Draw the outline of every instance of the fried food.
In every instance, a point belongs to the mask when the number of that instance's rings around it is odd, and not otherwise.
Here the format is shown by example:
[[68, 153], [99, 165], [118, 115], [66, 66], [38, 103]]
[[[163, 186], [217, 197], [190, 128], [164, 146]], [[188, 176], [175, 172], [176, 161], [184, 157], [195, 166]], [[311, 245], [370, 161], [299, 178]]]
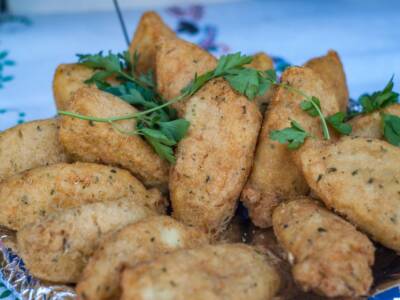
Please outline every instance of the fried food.
[[138, 264], [152, 260], [163, 254], [169, 253], [178, 249], [199, 247], [208, 243], [208, 237], [203, 233], [193, 228], [186, 226], [170, 217], [164, 216], [159, 216], [146, 219], [133, 224], [128, 225], [103, 241], [89, 261], [76, 288], [79, 298], [87, 300], [96, 300], [119, 299], [121, 291], [119, 287], [120, 279], [120, 271], [125, 267], [134, 267]]
[[60, 64], [57, 68], [53, 80], [53, 93], [55, 101], [56, 106], [58, 110], [67, 110], [73, 95], [76, 91], [87, 85], [83, 82], [89, 79], [95, 72], [94, 70], [85, 66], [77, 64]]
[[[61, 143], [69, 153], [73, 155], [79, 160], [89, 162], [99, 162], [119, 166], [130, 171], [136, 176], [147, 186], [166, 186], [168, 179], [169, 164], [158, 156], [148, 143], [146, 143], [139, 135], [129, 135], [118, 132], [110, 123], [99, 123], [80, 119], [68, 116], [61, 116], [59, 136]], [[135, 113], [137, 110], [127, 103], [112, 95], [94, 88], [84, 87], [76, 92], [73, 97], [69, 110], [73, 112], [89, 116], [104, 118], [116, 116], [122, 116]], [[132, 119], [115, 123], [119, 130], [128, 131], [134, 131], [136, 122]]]
[[[250, 217], [255, 225], [265, 228], [271, 226], [272, 210], [283, 200], [302, 195], [306, 195], [309, 189], [304, 177], [292, 158], [296, 151], [288, 150], [286, 145], [271, 140], [269, 136], [272, 131], [290, 127], [290, 121], [295, 120], [301, 124], [303, 128], [318, 139], [322, 139], [322, 132], [319, 118], [313, 118], [301, 110], [300, 103], [304, 100], [302, 96], [290, 92], [280, 86], [276, 91], [269, 107], [265, 114], [262, 128], [259, 138], [252, 171], [248, 181], [242, 193], [241, 199], [249, 211]], [[326, 89], [324, 82], [311, 69], [299, 67], [290, 67], [282, 74], [282, 81], [306, 93], [319, 98], [321, 102], [322, 111], [328, 115], [338, 112], [338, 105], [333, 93]]]
[[324, 56], [314, 58], [305, 63], [305, 66], [311, 69], [320, 76], [330, 90], [334, 93], [337, 100], [339, 104], [340, 111], [346, 112], [348, 104], [349, 97], [349, 93], [346, 81], [346, 78], [343, 66], [339, 56], [337, 52], [333, 50], [329, 50], [327, 54]]
[[234, 213], [240, 193], [250, 171], [261, 120], [260, 114], [256, 105], [243, 96], [237, 95], [225, 80], [220, 78], [212, 80], [187, 101], [185, 118], [192, 123], [186, 136], [178, 145], [176, 154], [177, 160], [171, 171], [169, 183], [173, 214], [176, 218], [187, 224], [197, 226], [208, 232], [216, 235], [224, 229]]
[[16, 230], [29, 223], [33, 222], [37, 219], [57, 210], [78, 206], [86, 203], [112, 201], [124, 197], [153, 209], [161, 213], [165, 212], [166, 201], [157, 189], [146, 190], [142, 183], [134, 177], [128, 171], [113, 167], [89, 163], [76, 163], [72, 164], [60, 163], [27, 171], [12, 177], [0, 183], [0, 224], [9, 228]]
[[[255, 104], [249, 101], [243, 96], [236, 94], [224, 79], [220, 78], [209, 81], [194, 95], [185, 101], [178, 102], [176, 107], [179, 115], [191, 123], [186, 137], [178, 144], [176, 155], [177, 161], [171, 170], [169, 184], [170, 194], [174, 216], [186, 224], [196, 226], [212, 234], [217, 234], [222, 231], [233, 215], [237, 203], [237, 199], [249, 173], [261, 120], [261, 116]], [[163, 97], [169, 99], [179, 95], [181, 91], [197, 74], [201, 74], [215, 67], [216, 61], [214, 57], [196, 45], [177, 39], [166, 39], [161, 42], [161, 47], [157, 54], [157, 68], [156, 72], [157, 86]]]
[[[271, 57], [270, 57], [266, 54], [267, 53], [261, 52], [254, 54], [252, 62], [248, 65], [246, 66], [262, 71], [267, 70], [274, 69], [273, 61]], [[255, 101], [261, 112], [264, 113], [271, 99], [273, 91], [274, 90], [270, 89], [263, 95], [255, 98]]]
[[311, 290], [328, 297], [351, 296], [360, 296], [367, 295], [373, 280], [371, 268], [374, 260], [374, 247], [367, 237], [358, 231], [350, 224], [326, 209], [316, 202], [308, 198], [300, 198], [295, 200], [280, 204], [273, 212], [273, 225], [274, 231], [280, 243], [289, 254], [289, 261], [293, 264], [292, 273], [295, 280], [305, 291]]
[[60, 162], [64, 162], [68, 161], [67, 155], [58, 141], [57, 128], [57, 119], [48, 119], [30, 122], [13, 127], [0, 133], [0, 182], [16, 174], [35, 167], [44, 166]]
[[25, 226], [17, 232], [17, 243], [18, 253], [23, 259], [31, 274], [38, 278], [52, 282], [69, 283], [77, 282], [88, 260], [104, 237], [120, 229], [129, 224], [150, 216], [157, 215], [154, 211], [130, 199], [125, 199], [114, 201], [93, 203], [52, 213]]
[[358, 116], [350, 120], [349, 123], [352, 127], [352, 131], [351, 135], [354, 136], [370, 138], [379, 139], [383, 138], [381, 115], [382, 111], [384, 113], [400, 116], [400, 104], [393, 104], [379, 111], [374, 112], [369, 114], [363, 115]]
[[165, 24], [158, 14], [152, 11], [148, 11], [143, 14], [138, 25], [135, 33], [129, 48], [129, 53], [133, 56], [135, 52], [139, 55], [139, 58], [137, 66], [137, 70], [139, 74], [146, 73], [151, 70], [155, 70], [155, 59], [159, 41], [163, 38], [171, 38], [175, 37], [175, 33]]
[[[181, 90], [185, 87], [192, 81], [196, 74], [200, 75], [215, 68], [217, 63], [216, 59], [210, 54], [196, 45], [178, 38], [162, 39], [156, 57], [156, 69], [157, 89], [164, 99], [171, 99], [181, 95]], [[172, 105], [178, 112], [180, 116], [184, 116], [186, 105], [186, 101], [180, 101]]]
[[345, 217], [359, 228], [370, 235], [383, 245], [396, 251], [400, 251], [400, 170], [399, 166], [400, 160], [400, 149], [384, 141], [374, 139], [348, 137], [340, 139], [337, 143], [308, 148], [301, 155], [302, 168], [307, 181], [310, 186], [326, 205]]
[[187, 299], [196, 300], [211, 299], [209, 300], [225, 299], [236, 300], [240, 299], [257, 300], [268, 300], [273, 298], [279, 288], [280, 279], [276, 271], [266, 257], [256, 251], [252, 247], [242, 244], [226, 244], [224, 245], [207, 246], [190, 250], [179, 250], [171, 254], [163, 256], [156, 260], [132, 269], [128, 269], [123, 272], [121, 300], [162, 300], [167, 299], [182, 300]]

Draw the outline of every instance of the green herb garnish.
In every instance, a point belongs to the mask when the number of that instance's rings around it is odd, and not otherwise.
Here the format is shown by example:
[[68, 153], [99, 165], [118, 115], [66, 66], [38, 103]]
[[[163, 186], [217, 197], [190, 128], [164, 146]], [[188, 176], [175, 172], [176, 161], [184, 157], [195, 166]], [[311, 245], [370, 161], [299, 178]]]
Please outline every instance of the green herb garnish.
[[383, 134], [386, 140], [391, 144], [400, 147], [400, 117], [395, 115], [383, 113], [381, 115]]
[[394, 87], [393, 80], [394, 76], [393, 75], [383, 90], [375, 92], [371, 94], [364, 94], [360, 96], [358, 100], [362, 107], [362, 113], [370, 113], [379, 110], [388, 106], [392, 104], [398, 103], [399, 98], [399, 94], [393, 91], [393, 85]]
[[215, 69], [198, 76], [196, 75], [192, 82], [189, 85], [182, 89], [181, 93], [187, 97], [191, 96], [209, 81], [215, 78], [222, 77], [228, 81], [231, 87], [239, 93], [245, 95], [249, 100], [253, 100], [256, 96], [260, 96], [264, 94], [276, 80], [276, 74], [274, 70], [259, 71], [251, 68], [243, 67], [252, 61], [252, 56], [241, 55], [239, 51], [238, 53], [221, 56]]
[[[327, 117], [323, 113], [321, 107], [320, 100], [314, 96], [310, 96], [288, 84], [275, 82], [274, 84], [278, 85], [305, 98], [300, 104], [302, 110], [312, 117], [319, 117], [323, 134], [325, 140], [330, 140], [330, 135], [328, 125], [329, 124], [334, 130], [343, 135], [348, 135], [351, 133], [352, 129], [351, 125], [345, 123], [346, 118], [346, 114], [342, 112], [339, 112]], [[306, 138], [310, 136], [300, 125], [300, 124], [292, 120], [291, 127], [285, 128], [284, 129], [271, 132], [270, 138], [281, 143], [288, 143], [288, 149], [298, 149], [304, 142]], [[299, 137], [292, 141], [288, 139], [290, 137]]]
[[[222, 56], [218, 61], [217, 67], [213, 70], [194, 78], [190, 84], [183, 88], [180, 95], [170, 100], [161, 99], [155, 89], [152, 73], [137, 75], [136, 66], [139, 57], [135, 52], [132, 62], [128, 52], [105, 55], [101, 52], [94, 55], [78, 55], [79, 63], [98, 71], [85, 83], [94, 84], [100, 89], [117, 96], [143, 111], [133, 114], [124, 116], [107, 118], [97, 118], [60, 110], [58, 114], [96, 122], [104, 122], [112, 124], [114, 128], [122, 133], [132, 135], [142, 135], [160, 156], [172, 163], [176, 162], [172, 149], [187, 133], [190, 123], [183, 119], [177, 119], [175, 110], [169, 108], [172, 104], [190, 97], [208, 82], [214, 78], [223, 77], [229, 82], [233, 89], [246, 96], [251, 100], [256, 96], [261, 95], [276, 81], [275, 71], [259, 71], [243, 67], [251, 62], [252, 57], [238, 53]], [[118, 121], [131, 119], [137, 119], [137, 128], [131, 132], [123, 132], [114, 123]], [[110, 85], [106, 80], [113, 77], [121, 83], [115, 86]]]
[[350, 124], [345, 123], [346, 118], [346, 114], [343, 112], [339, 112], [325, 118], [328, 123], [334, 130], [343, 135], [348, 135], [352, 132], [352, 128]]
[[306, 138], [311, 136], [308, 132], [307, 133], [303, 127], [297, 122], [293, 120], [291, 122], [291, 127], [286, 128], [281, 130], [275, 130], [270, 133], [270, 136], [271, 140], [278, 141], [279, 143], [286, 144], [287, 142], [289, 150], [294, 150], [299, 148], [305, 141]]

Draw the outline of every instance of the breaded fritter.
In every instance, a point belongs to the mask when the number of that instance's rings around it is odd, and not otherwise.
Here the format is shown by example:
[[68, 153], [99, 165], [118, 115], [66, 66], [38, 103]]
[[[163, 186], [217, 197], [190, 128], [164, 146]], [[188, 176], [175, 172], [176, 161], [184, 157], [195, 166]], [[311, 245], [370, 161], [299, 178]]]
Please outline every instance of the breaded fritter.
[[273, 212], [273, 225], [274, 231], [281, 245], [288, 253], [289, 261], [293, 265], [292, 272], [295, 281], [306, 291], [311, 290], [328, 297], [351, 296], [362, 296], [367, 295], [373, 280], [371, 268], [374, 260], [374, 247], [367, 237], [356, 230], [354, 226], [329, 211], [316, 202], [308, 198], [300, 198], [295, 200], [280, 204]]
[[38, 120], [15, 126], [0, 133], [0, 182], [3, 180], [16, 174], [36, 167], [49, 165], [55, 163], [68, 161], [67, 155], [58, 141], [57, 119], [48, 119], [46, 120]]
[[[119, 166], [130, 171], [136, 176], [147, 186], [165, 186], [168, 180], [168, 174], [169, 166], [167, 162], [158, 156], [148, 143], [146, 143], [139, 135], [129, 135], [118, 132], [110, 123], [99, 123], [80, 119], [68, 116], [62, 116], [61, 118], [59, 135], [60, 141], [67, 151], [79, 160], [89, 162], [99, 162]], [[94, 117], [106, 118], [116, 116], [122, 116], [135, 113], [137, 110], [129, 104], [110, 94], [91, 87], [83, 87], [74, 94], [69, 110], [76, 113]], [[121, 121], [115, 124], [120, 130], [129, 131], [133, 131], [137, 125], [134, 119]]]
[[400, 116], [400, 104], [393, 104], [379, 111], [368, 114], [358, 116], [350, 120], [349, 123], [352, 127], [351, 135], [354, 136], [370, 138], [379, 139], [383, 139], [383, 134], [381, 116], [381, 112], [385, 113]]
[[252, 247], [242, 244], [227, 244], [223, 245], [207, 246], [190, 250], [179, 250], [168, 255], [163, 256], [156, 260], [132, 269], [128, 269], [123, 272], [121, 300], [162, 300], [166, 299], [183, 300], [213, 300], [224, 299], [237, 300], [241, 299], [252, 300], [268, 300], [273, 298], [280, 286], [280, 279], [276, 271], [266, 257], [256, 251]]
[[175, 33], [164, 23], [158, 14], [152, 11], [148, 11], [143, 14], [136, 29], [135, 33], [129, 48], [129, 53], [133, 56], [135, 52], [139, 55], [139, 59], [136, 68], [139, 74], [146, 73], [151, 70], [155, 70], [155, 59], [159, 41], [163, 38], [171, 38], [175, 37]]
[[52, 282], [69, 283], [77, 282], [88, 260], [104, 237], [109, 234], [120, 229], [129, 224], [150, 216], [157, 215], [154, 211], [130, 199], [123, 199], [115, 201], [87, 204], [77, 207], [58, 211], [25, 226], [17, 232], [17, 243], [18, 253], [22, 258], [31, 274], [38, 278]]
[[[194, 95], [188, 99], [177, 103], [178, 114], [190, 122], [188, 133], [178, 145], [176, 153], [177, 162], [171, 169], [169, 184], [170, 194], [174, 216], [186, 224], [197, 226], [212, 234], [220, 233], [232, 217], [237, 203], [237, 199], [250, 171], [256, 141], [261, 121], [261, 116], [255, 104], [243, 96], [237, 94], [224, 79], [218, 78], [207, 83]], [[200, 75], [216, 67], [216, 59], [204, 50], [193, 44], [179, 39], [164, 39], [157, 54], [157, 87], [164, 98], [172, 98], [180, 94], [181, 90], [194, 78], [196, 74]]]
[[60, 64], [57, 68], [54, 75], [53, 82], [53, 93], [56, 106], [58, 110], [67, 110], [73, 95], [77, 90], [88, 85], [83, 82], [89, 79], [95, 72], [94, 70], [88, 67], [78, 64]]
[[159, 216], [146, 219], [133, 224], [128, 225], [103, 241], [90, 259], [76, 288], [78, 294], [81, 299], [90, 300], [104, 300], [119, 299], [121, 291], [119, 287], [120, 279], [120, 271], [125, 267], [134, 267], [138, 264], [152, 260], [164, 254], [172, 252], [178, 249], [199, 247], [208, 243], [208, 237], [203, 233], [193, 228], [186, 226], [170, 217], [166, 216]]
[[171, 170], [169, 183], [173, 214], [178, 219], [187, 224], [197, 226], [212, 234], [216, 234], [222, 231], [233, 215], [237, 204], [237, 200], [250, 171], [261, 120], [261, 116], [255, 104], [246, 98], [235, 93], [224, 79], [220, 78], [211, 81], [187, 101], [185, 118], [191, 123], [187, 135], [178, 145], [176, 153], [177, 161]]
[[[271, 217], [273, 208], [282, 200], [301, 195], [306, 195], [309, 189], [303, 176], [292, 158], [296, 151], [288, 150], [287, 145], [271, 140], [269, 136], [272, 131], [290, 127], [290, 121], [295, 120], [301, 124], [303, 128], [318, 139], [322, 139], [322, 131], [319, 118], [313, 118], [301, 109], [300, 104], [304, 99], [303, 97], [288, 91], [282, 87], [278, 87], [275, 92], [271, 103], [265, 114], [261, 132], [259, 137], [252, 171], [249, 179], [243, 191], [241, 198], [244, 204], [249, 210], [250, 216], [254, 224], [263, 228], [271, 226]], [[334, 95], [327, 89], [323, 81], [311, 69], [299, 67], [290, 67], [284, 72], [281, 80], [286, 83], [302, 91], [308, 95], [318, 97], [321, 102], [322, 111], [328, 116], [338, 111], [338, 106]]]
[[333, 92], [339, 104], [340, 111], [346, 112], [348, 104], [349, 97], [349, 93], [346, 81], [346, 78], [343, 66], [338, 53], [333, 50], [329, 50], [327, 54], [324, 56], [314, 58], [305, 63], [305, 66], [311, 69], [318, 74], [321, 78], [326, 84], [329, 89]]
[[35, 221], [38, 217], [42, 217], [56, 210], [78, 206], [86, 203], [112, 201], [124, 197], [162, 213], [165, 211], [166, 201], [157, 189], [146, 190], [142, 183], [134, 177], [128, 171], [113, 167], [89, 163], [78, 163], [70, 164], [60, 163], [27, 171], [9, 178], [0, 184], [0, 224], [16, 230], [27, 224]]
[[[164, 99], [171, 99], [180, 95], [182, 89], [188, 85], [194, 78], [196, 74], [199, 75], [203, 74], [215, 68], [218, 61], [210, 54], [196, 45], [178, 38], [161, 39], [159, 50], [157, 51], [156, 62], [156, 69], [157, 89]], [[185, 112], [186, 101], [181, 101], [171, 105], [177, 110], [179, 115], [183, 116]]]
[[[269, 57], [266, 53], [262, 52], [261, 52], [254, 54], [252, 62], [246, 66], [252, 68], [262, 71], [267, 70], [274, 69], [273, 61], [271, 57]], [[273, 91], [272, 89], [269, 89], [264, 95], [256, 97], [254, 101], [255, 101], [261, 112], [264, 113], [271, 99]]]
[[384, 141], [373, 139], [344, 137], [334, 144], [308, 148], [301, 155], [302, 168], [309, 185], [327, 206], [344, 216], [359, 228], [368, 233], [376, 240], [385, 246], [396, 251], [400, 251], [400, 163], [400, 149]]

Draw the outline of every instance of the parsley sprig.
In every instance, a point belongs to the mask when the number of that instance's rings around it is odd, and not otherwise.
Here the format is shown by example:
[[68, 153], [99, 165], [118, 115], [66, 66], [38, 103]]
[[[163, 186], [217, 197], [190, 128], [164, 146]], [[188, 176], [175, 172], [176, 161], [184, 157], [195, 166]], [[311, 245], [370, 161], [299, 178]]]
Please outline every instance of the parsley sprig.
[[[119, 97], [139, 109], [147, 111], [147, 113], [137, 113], [134, 117], [130, 116], [126, 118], [103, 118], [85, 117], [69, 112], [64, 112], [60, 111], [59, 114], [74, 116], [80, 119], [101, 122], [109, 122], [115, 129], [124, 134], [131, 135], [141, 135], [154, 149], [159, 156], [172, 163], [176, 162], [173, 153], [173, 148], [183, 137], [186, 133], [189, 127], [189, 121], [177, 118], [175, 110], [167, 106], [160, 107], [162, 104], [162, 99], [155, 90], [155, 86], [151, 72], [144, 74], [137, 75], [136, 69], [136, 65], [139, 58], [137, 54], [134, 55], [132, 61], [128, 52], [124, 52], [121, 54], [114, 54], [110, 52], [106, 55], [101, 52], [94, 55], [78, 55], [79, 63], [88, 67], [96, 70], [93, 76], [84, 82], [88, 84], [95, 84], [99, 89]], [[126, 132], [120, 129], [118, 125], [113, 123], [124, 119], [137, 119], [136, 129], [130, 132]], [[107, 81], [112, 77], [119, 83], [116, 85], [112, 85]]]
[[299, 148], [305, 141], [305, 139], [311, 136], [299, 123], [293, 120], [291, 122], [291, 126], [287, 128], [285, 128], [281, 130], [275, 130], [270, 133], [270, 137], [271, 139], [283, 144], [287, 143], [290, 150], [295, 150]]
[[[383, 109], [389, 106], [394, 104], [399, 103], [399, 93], [393, 92], [394, 82], [393, 84], [394, 74], [389, 81], [383, 89], [379, 91], [376, 91], [371, 94], [366, 93], [360, 96], [358, 100], [362, 108], [361, 112], [355, 112], [351, 114], [351, 118], [352, 117], [362, 114], [367, 114], [375, 112]], [[381, 116], [382, 132], [385, 139], [390, 143], [396, 146], [400, 146], [400, 117], [394, 115], [381, 112], [380, 114]]]
[[[177, 119], [175, 110], [171, 109], [172, 104], [190, 97], [208, 82], [214, 78], [223, 77], [228, 81], [233, 89], [252, 100], [257, 96], [263, 95], [276, 79], [275, 71], [268, 70], [263, 72], [243, 67], [252, 61], [252, 57], [237, 53], [221, 56], [215, 69], [195, 77], [187, 86], [183, 88], [180, 95], [170, 100], [161, 99], [156, 91], [154, 82], [151, 73], [136, 75], [136, 65], [139, 58], [136, 53], [133, 57], [133, 61], [131, 61], [128, 51], [121, 54], [114, 54], [110, 52], [106, 56], [101, 52], [94, 55], [78, 55], [79, 63], [98, 71], [85, 83], [94, 84], [100, 89], [115, 95], [143, 111], [132, 114], [107, 118], [100, 118], [64, 111], [59, 111], [59, 115], [65, 115], [88, 121], [110, 123], [115, 129], [124, 134], [133, 135], [142, 135], [160, 156], [172, 163], [176, 162], [172, 149], [187, 133], [190, 123], [184, 119]], [[115, 122], [132, 119], [137, 119], [137, 125], [135, 130], [128, 132], [121, 130]], [[121, 83], [115, 86], [111, 85], [107, 81], [112, 76]]]
[[223, 55], [218, 61], [216, 68], [199, 76], [196, 75], [189, 85], [182, 89], [181, 94], [184, 98], [192, 95], [198, 91], [207, 82], [215, 78], [222, 77], [229, 82], [230, 86], [239, 93], [245, 95], [249, 100], [253, 100], [257, 96], [262, 96], [271, 86], [276, 79], [276, 74], [274, 70], [269, 70], [261, 71], [245, 67], [244, 66], [252, 62], [252, 56], [241, 55], [240, 51], [238, 53]]
[[[287, 90], [303, 97], [305, 99], [299, 104], [302, 110], [312, 117], [319, 117], [325, 141], [331, 139], [328, 124], [337, 132], [344, 135], [349, 135], [353, 129], [349, 124], [345, 124], [346, 114], [342, 112], [338, 112], [330, 116], [325, 116], [322, 111], [320, 101], [317, 97], [308, 95], [302, 91], [286, 83], [280, 82], [282, 83], [275, 82], [274, 84], [278, 85]], [[305, 141], [305, 139], [312, 135], [304, 130], [298, 122], [291, 120], [291, 126], [280, 130], [271, 131], [270, 136], [271, 140], [277, 141], [283, 144], [288, 144], [288, 148], [292, 150], [298, 149]]]
[[394, 76], [392, 76], [389, 81], [386, 85], [383, 90], [374, 92], [371, 94], [364, 94], [360, 96], [358, 100], [362, 107], [362, 113], [370, 113], [381, 109], [393, 104], [398, 103], [399, 99], [399, 94], [393, 91], [394, 84], [393, 81]]
[[400, 147], [400, 117], [395, 115], [383, 113], [381, 115], [382, 127], [384, 136], [387, 141], [391, 144]]

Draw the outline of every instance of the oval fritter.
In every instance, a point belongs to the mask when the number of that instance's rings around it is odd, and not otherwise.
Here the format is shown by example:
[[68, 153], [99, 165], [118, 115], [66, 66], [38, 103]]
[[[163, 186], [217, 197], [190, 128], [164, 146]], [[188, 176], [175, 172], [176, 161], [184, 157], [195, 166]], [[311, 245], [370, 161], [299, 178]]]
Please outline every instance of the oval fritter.
[[56, 119], [48, 119], [46, 120], [38, 120], [15, 126], [0, 133], [0, 182], [5, 179], [23, 171], [37, 167], [44, 166], [56, 163], [68, 161], [67, 156], [58, 141], [58, 125]]
[[[197, 226], [208, 232], [215, 234], [221, 232], [232, 217], [237, 204], [237, 199], [250, 171], [257, 137], [261, 121], [261, 116], [255, 103], [249, 101], [246, 97], [236, 94], [224, 79], [218, 78], [209, 82], [190, 98], [178, 103], [175, 107], [179, 115], [190, 122], [188, 133], [178, 145], [176, 153], [177, 160], [170, 173], [169, 187], [174, 216], [187, 224]], [[157, 86], [161, 94], [168, 99], [179, 95], [181, 91], [194, 77], [210, 70], [216, 66], [216, 58], [197, 46], [179, 39], [164, 39], [157, 54]]]
[[[252, 170], [248, 181], [242, 193], [241, 199], [249, 211], [250, 217], [254, 224], [264, 228], [272, 225], [272, 211], [282, 200], [301, 195], [307, 194], [309, 188], [301, 172], [292, 158], [296, 151], [288, 150], [287, 145], [271, 140], [269, 136], [272, 131], [290, 127], [290, 121], [295, 120], [301, 124], [303, 128], [317, 138], [322, 139], [322, 132], [319, 118], [314, 118], [310, 116], [301, 109], [300, 103], [305, 99], [301, 96], [288, 91], [280, 86], [274, 94], [271, 104], [265, 114], [261, 132], [259, 138]], [[283, 73], [281, 81], [286, 83], [300, 90], [308, 95], [318, 97], [321, 102], [322, 111], [327, 115], [338, 112], [338, 106], [335, 96], [326, 87], [323, 81], [311, 69], [299, 67], [290, 67]]]
[[279, 288], [280, 282], [279, 276], [274, 268], [265, 256], [255, 251], [252, 247], [242, 244], [227, 244], [225, 245], [205, 246], [200, 248], [188, 250], [179, 250], [168, 255], [163, 256], [156, 260], [132, 269], [128, 269], [123, 272], [121, 300], [171, 300], [184, 300], [188, 299], [195, 300], [211, 300], [224, 299], [237, 300], [241, 299], [252, 300], [268, 300], [273, 298]]
[[304, 66], [311, 69], [320, 76], [327, 86], [334, 94], [339, 105], [340, 111], [347, 112], [347, 109], [349, 97], [349, 93], [346, 81], [346, 78], [343, 66], [339, 56], [337, 52], [333, 50], [329, 50], [327, 54], [324, 56], [314, 58], [306, 62]]
[[344, 137], [337, 142], [330, 145], [323, 145], [306, 149], [301, 156], [302, 169], [309, 185], [328, 207], [343, 215], [360, 229], [368, 233], [376, 240], [385, 246], [396, 251], [400, 251], [400, 170], [400, 149], [384, 141], [365, 138]]
[[76, 163], [72, 164], [60, 163], [27, 171], [12, 177], [0, 183], [0, 224], [9, 228], [17, 230], [26, 224], [33, 222], [38, 218], [60, 209], [75, 207], [86, 203], [110, 201], [125, 197], [142, 204], [161, 213], [165, 212], [166, 201], [157, 189], [146, 190], [142, 183], [127, 171], [114, 167], [90, 163]]
[[[195, 74], [200, 75], [215, 68], [218, 61], [210, 54], [196, 45], [178, 38], [161, 39], [156, 58], [156, 69], [157, 89], [164, 99], [171, 99], [181, 95], [181, 90], [191, 82], [195, 76]], [[180, 101], [172, 105], [178, 112], [181, 117], [185, 114], [186, 101]]]
[[32, 223], [26, 225], [17, 232], [17, 244], [18, 252], [29, 270], [35, 277], [52, 282], [69, 283], [77, 282], [88, 260], [104, 237], [109, 234], [129, 224], [150, 216], [157, 215], [154, 211], [130, 199], [121, 199], [121, 200], [99, 203], [93, 203], [52, 213]]
[[55, 101], [56, 106], [58, 110], [67, 110], [73, 95], [77, 90], [87, 85], [83, 82], [89, 79], [95, 72], [94, 70], [85, 66], [77, 64], [62, 64], [57, 67], [54, 75], [53, 82], [53, 93]]
[[280, 204], [273, 212], [273, 225], [274, 231], [282, 247], [287, 251], [293, 265], [292, 273], [296, 282], [306, 291], [311, 290], [328, 297], [350, 296], [354, 297], [367, 295], [373, 280], [371, 268], [374, 260], [374, 247], [367, 237], [356, 230], [354, 226], [324, 208], [319, 204], [307, 198], [300, 198], [289, 202]]
[[[169, 167], [168, 163], [157, 155], [148, 143], [146, 143], [139, 135], [129, 135], [118, 132], [110, 123], [101, 123], [86, 121], [68, 116], [61, 116], [59, 136], [60, 141], [67, 151], [82, 161], [91, 162], [100, 162], [119, 166], [130, 171], [142, 181], [147, 186], [166, 186], [168, 179], [168, 173]], [[103, 118], [128, 115], [138, 111], [127, 103], [108, 93], [99, 90], [95, 88], [85, 87], [77, 91], [74, 95], [70, 105], [69, 110], [73, 112], [89, 116]], [[115, 126], [124, 131], [133, 131], [135, 128], [135, 120], [126, 120], [115, 123]]]
[[381, 112], [388, 114], [395, 115], [400, 117], [400, 104], [393, 104], [379, 111], [368, 114], [358, 116], [350, 120], [349, 123], [352, 127], [351, 135], [353, 136], [378, 139], [383, 139], [382, 123]]
[[186, 113], [184, 117], [191, 123], [189, 130], [186, 136], [178, 145], [176, 154], [177, 160], [171, 170], [169, 184], [173, 215], [187, 224], [197, 226], [210, 233], [217, 234], [223, 230], [233, 215], [240, 193], [250, 171], [261, 120], [260, 114], [256, 105], [243, 96], [238, 96], [224, 79], [215, 79], [206, 84], [203, 88], [190, 98], [186, 104]]
[[182, 224], [170, 217], [166, 216], [158, 216], [143, 220], [133, 224], [128, 225], [103, 241], [90, 259], [76, 288], [79, 298], [87, 300], [104, 300], [119, 299], [121, 291], [119, 287], [120, 279], [120, 272], [123, 267], [133, 267], [141, 263], [152, 260], [163, 254], [169, 253], [181, 248], [192, 248], [207, 244], [208, 240], [205, 234], [195, 229]]
[[148, 11], [143, 14], [136, 29], [135, 33], [129, 48], [129, 51], [133, 56], [136, 52], [139, 57], [136, 68], [139, 74], [146, 73], [151, 70], [154, 71], [156, 66], [155, 59], [159, 41], [163, 38], [171, 38], [175, 37], [175, 33], [164, 23], [158, 14], [152, 11]]

